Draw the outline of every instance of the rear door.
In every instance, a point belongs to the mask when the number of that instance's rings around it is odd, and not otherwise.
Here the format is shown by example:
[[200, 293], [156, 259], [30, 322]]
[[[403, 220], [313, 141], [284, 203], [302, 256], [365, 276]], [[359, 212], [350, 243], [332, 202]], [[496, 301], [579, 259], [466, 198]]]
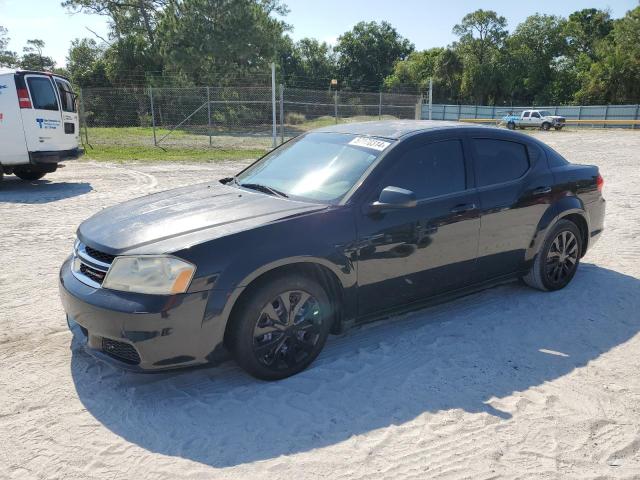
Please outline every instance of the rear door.
[[520, 271], [524, 265], [526, 252], [530, 245], [542, 217], [553, 201], [551, 190], [554, 182], [552, 174], [548, 167], [545, 155], [540, 147], [523, 139], [511, 137], [506, 138], [495, 132], [470, 137], [474, 161], [475, 178], [480, 200], [480, 221], [481, 225], [477, 265], [478, 280], [485, 280], [511, 274]]
[[50, 76], [42, 74], [24, 74], [24, 81], [29, 94], [31, 108], [21, 108], [22, 117], [27, 146], [30, 152], [43, 151], [54, 151], [65, 150], [65, 136], [60, 105], [53, 80]]
[[70, 150], [78, 147], [79, 141], [79, 120], [77, 110], [77, 105], [76, 96], [67, 80], [60, 77], [52, 77], [56, 86], [62, 112], [62, 127], [64, 134], [63, 140], [64, 150]]

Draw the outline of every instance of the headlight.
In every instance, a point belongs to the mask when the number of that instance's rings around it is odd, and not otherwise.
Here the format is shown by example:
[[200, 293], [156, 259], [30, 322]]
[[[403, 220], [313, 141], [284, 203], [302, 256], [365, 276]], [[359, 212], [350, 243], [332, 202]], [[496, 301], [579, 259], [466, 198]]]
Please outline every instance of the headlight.
[[194, 265], [183, 260], [169, 256], [123, 256], [115, 258], [109, 269], [101, 286], [109, 289], [142, 293], [163, 295], [184, 293], [188, 288], [196, 269]]

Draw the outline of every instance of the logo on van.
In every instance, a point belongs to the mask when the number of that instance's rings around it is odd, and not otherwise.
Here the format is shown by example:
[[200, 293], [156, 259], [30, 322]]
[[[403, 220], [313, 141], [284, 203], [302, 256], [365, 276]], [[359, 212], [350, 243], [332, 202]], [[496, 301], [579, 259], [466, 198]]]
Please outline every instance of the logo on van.
[[56, 129], [60, 125], [60, 121], [58, 120], [40, 118], [36, 118], [35, 120], [38, 124], [40, 129]]

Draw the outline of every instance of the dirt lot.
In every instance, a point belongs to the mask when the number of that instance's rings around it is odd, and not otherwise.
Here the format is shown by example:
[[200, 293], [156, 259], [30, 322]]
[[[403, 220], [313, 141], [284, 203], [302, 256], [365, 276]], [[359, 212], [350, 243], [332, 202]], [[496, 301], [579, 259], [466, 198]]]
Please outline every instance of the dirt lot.
[[331, 338], [321, 357], [307, 372], [278, 383], [257, 382], [230, 362], [219, 367], [164, 374], [140, 375], [116, 370], [89, 357], [72, 341], [57, 294], [57, 268], [70, 252], [77, 223], [103, 207], [147, 193], [227, 175], [238, 169], [238, 163], [116, 165], [77, 162], [33, 185], [8, 177], [0, 188], [0, 325], [0, 478], [192, 479], [227, 478], [640, 478], [640, 140], [640, 131], [592, 131], [535, 133], [573, 161], [600, 165], [608, 204], [606, 231], [597, 246], [587, 254], [572, 285], [560, 292], [542, 294], [515, 283]]

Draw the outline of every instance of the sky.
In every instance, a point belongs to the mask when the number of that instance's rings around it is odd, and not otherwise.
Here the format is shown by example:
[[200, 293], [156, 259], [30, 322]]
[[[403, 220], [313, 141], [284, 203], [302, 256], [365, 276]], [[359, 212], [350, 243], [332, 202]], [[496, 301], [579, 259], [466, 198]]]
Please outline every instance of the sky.
[[[639, 4], [637, 0], [596, 0], [586, 1], [564, 0], [543, 0], [529, 1], [497, 0], [490, 2], [482, 2], [466, 0], [433, 1], [421, 0], [284, 0], [291, 11], [284, 20], [294, 28], [289, 34], [296, 40], [305, 37], [313, 37], [334, 44], [341, 33], [350, 29], [360, 21], [389, 21], [401, 35], [413, 42], [418, 50], [450, 44], [456, 38], [450, 30], [467, 13], [479, 8], [491, 9], [506, 17], [510, 31], [531, 14], [538, 13], [568, 16], [571, 12], [585, 8], [608, 9], [614, 18], [618, 18]], [[59, 67], [65, 64], [70, 43], [74, 38], [93, 37], [89, 29], [106, 38], [108, 29], [105, 18], [96, 15], [70, 14], [60, 6], [61, 0], [0, 0], [0, 24], [9, 30], [10, 49], [20, 53], [27, 39], [40, 38], [46, 42], [45, 54], [53, 57]]]

